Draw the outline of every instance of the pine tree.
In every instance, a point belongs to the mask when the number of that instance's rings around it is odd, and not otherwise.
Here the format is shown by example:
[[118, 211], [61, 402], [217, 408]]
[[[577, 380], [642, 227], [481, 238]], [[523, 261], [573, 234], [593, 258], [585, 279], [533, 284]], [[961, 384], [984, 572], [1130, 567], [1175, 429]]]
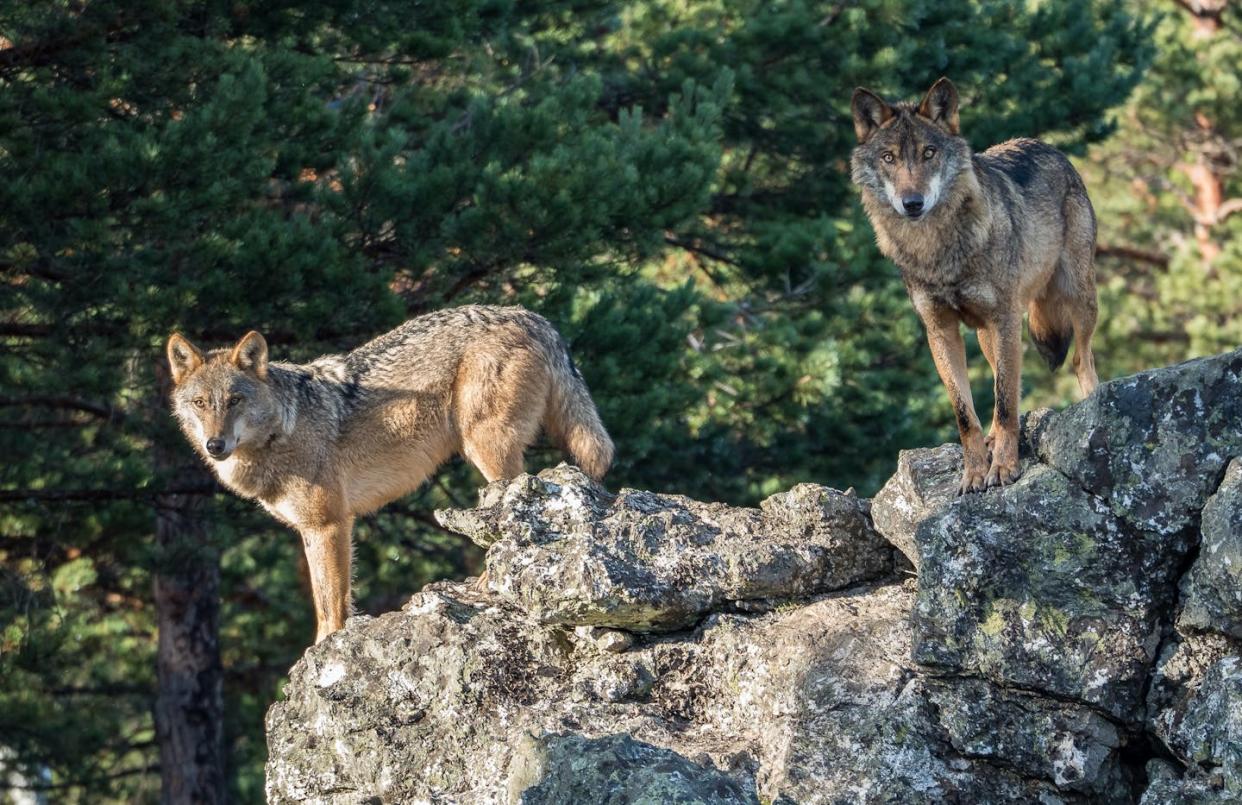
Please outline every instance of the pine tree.
[[1155, 32], [1158, 54], [1148, 75], [1121, 112], [1119, 129], [1115, 137], [1092, 149], [1084, 165], [1100, 219], [1101, 351], [1108, 373], [1114, 376], [1237, 347], [1242, 341], [1242, 177], [1238, 151], [1242, 143], [1242, 90], [1237, 69], [1242, 60], [1242, 20], [1237, 3], [1213, 0], [1180, 3], [1139, 2], [1141, 11], [1162, 12]]
[[[896, 270], [878, 256], [845, 168], [853, 137], [847, 102], [856, 83], [912, 97], [945, 72], [965, 90], [964, 129], [979, 148], [1010, 135], [1043, 135], [1072, 150], [1109, 134], [1108, 109], [1122, 102], [1147, 63], [1149, 29], [1110, 2], [759, 2], [432, 1], [410, 6], [361, 0], [220, 4], [172, 0], [96, 0], [90, 4], [0, 1], [0, 271], [0, 443], [9, 456], [0, 484], [0, 744], [62, 798], [111, 799], [262, 797], [262, 713], [312, 629], [298, 577], [298, 540], [249, 504], [220, 493], [173, 427], [163, 397], [162, 342], [174, 328], [212, 344], [261, 328], [279, 359], [298, 360], [351, 347], [408, 316], [468, 300], [528, 304], [564, 331], [620, 449], [610, 482], [747, 503], [800, 479], [874, 491], [900, 449], [944, 439], [952, 423]], [[470, 503], [479, 476], [457, 461], [421, 491], [357, 526], [357, 597], [361, 612], [389, 610], [427, 581], [476, 569], [479, 555], [430, 521], [433, 507]], [[548, 449], [529, 463], [558, 460]]]
[[[710, 299], [721, 303], [700, 318], [701, 375], [711, 384], [690, 415], [701, 433], [722, 434], [732, 443], [708, 478], [694, 481], [716, 498], [753, 500], [799, 481], [816, 481], [873, 493], [890, 473], [898, 449], [953, 438], [952, 417], [895, 266], [880, 257], [848, 176], [848, 158], [855, 143], [848, 102], [854, 86], [871, 86], [893, 99], [917, 99], [939, 75], [950, 75], [963, 93], [962, 130], [977, 150], [1015, 136], [1040, 136], [1075, 154], [1112, 132], [1109, 108], [1123, 102], [1151, 59], [1150, 26], [1115, 3], [905, 2], [874, 0], [859, 3], [767, 2], [652, 2], [629, 5], [593, 52], [605, 53], [602, 69], [612, 102], [658, 108], [661, 96], [687, 79], [704, 81], [724, 64], [736, 73], [733, 101], [725, 111], [723, 164], [710, 202], [691, 227], [668, 238], [676, 249], [661, 277], [692, 276]], [[990, 376], [976, 354], [979, 411], [991, 406]], [[1048, 382], [1038, 370], [1030, 374], [1029, 386]]]
[[[6, 47], [0, 51], [3, 269], [5, 450], [23, 460], [6, 464], [3, 482], [4, 621], [0, 734], [19, 766], [45, 773], [54, 791], [79, 798], [152, 796], [157, 755], [164, 800], [221, 801], [232, 775], [235, 797], [257, 799], [261, 712], [296, 650], [310, 641], [296, 580], [295, 539], [218, 491], [169, 422], [162, 343], [174, 328], [206, 341], [230, 339], [256, 326], [285, 357], [297, 359], [359, 343], [410, 314], [451, 302], [504, 266], [603, 272], [608, 261], [637, 258], [699, 206], [718, 161], [718, 110], [726, 89], [686, 85], [659, 119], [628, 111], [615, 120], [597, 111], [598, 78], [542, 75], [541, 63], [519, 60], [562, 11], [461, 3], [423, 3], [416, 14], [375, 3], [217, 5], [151, 2], [4, 3]], [[406, 592], [444, 573], [460, 572], [466, 557], [434, 537], [379, 522], [362, 533], [364, 565], [400, 550], [405, 577], [376, 579]]]

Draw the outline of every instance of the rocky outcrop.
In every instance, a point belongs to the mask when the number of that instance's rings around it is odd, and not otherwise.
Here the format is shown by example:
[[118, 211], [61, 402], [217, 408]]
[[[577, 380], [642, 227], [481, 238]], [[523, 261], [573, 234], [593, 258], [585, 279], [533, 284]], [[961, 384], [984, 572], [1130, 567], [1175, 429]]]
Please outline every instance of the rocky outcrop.
[[441, 524], [487, 547], [486, 571], [491, 591], [541, 622], [576, 626], [597, 624], [643, 632], [684, 628], [724, 605], [794, 597], [840, 589], [886, 574], [892, 569], [892, 549], [872, 526], [865, 502], [852, 495], [807, 483], [764, 500], [756, 510], [625, 489], [614, 497], [584, 477], [578, 469], [564, 466], [485, 489], [476, 510], [436, 512]]
[[1242, 459], [1235, 458], [1229, 465], [1222, 482], [1203, 507], [1201, 527], [1202, 540], [1198, 557], [1185, 577], [1182, 588], [1183, 605], [1178, 622], [1181, 628], [1193, 630], [1215, 630], [1242, 640]]
[[1060, 412], [1037, 411], [1025, 420], [1022, 478], [1009, 488], [957, 498], [958, 447], [903, 452], [896, 475], [873, 501], [805, 484], [749, 510], [627, 489], [614, 496], [568, 466], [489, 486], [476, 509], [438, 513], [442, 523], [488, 547], [485, 589], [461, 583], [432, 584], [398, 612], [356, 619], [298, 661], [283, 700], [268, 712], [270, 801], [610, 803], [652, 802], [1229, 802], [1242, 800], [1242, 558], [1242, 351], [1107, 383], [1089, 400]]

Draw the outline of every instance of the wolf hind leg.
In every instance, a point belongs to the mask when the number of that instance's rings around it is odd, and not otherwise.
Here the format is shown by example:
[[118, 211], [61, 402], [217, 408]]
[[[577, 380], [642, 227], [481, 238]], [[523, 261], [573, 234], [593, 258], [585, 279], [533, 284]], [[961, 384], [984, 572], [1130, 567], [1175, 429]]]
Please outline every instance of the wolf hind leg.
[[1096, 324], [1098, 311], [1096, 300], [1093, 293], [1090, 298], [1080, 300], [1073, 318], [1073, 327], [1075, 343], [1075, 351], [1073, 363], [1081, 394], [1084, 398], [1090, 395], [1099, 386], [1092, 347], [1092, 338]]
[[1098, 385], [1092, 343], [1098, 315], [1097, 289], [1095, 279], [1094, 257], [1096, 245], [1096, 221], [1089, 201], [1085, 194], [1067, 197], [1065, 212], [1066, 218], [1066, 235], [1054, 282], [1062, 298], [1064, 316], [1068, 321], [1074, 342], [1073, 366], [1082, 396], [1089, 396]]
[[1028, 309], [1029, 327], [1033, 342], [1051, 370], [1055, 371], [1064, 362], [1072, 342], [1074, 346], [1073, 368], [1083, 397], [1091, 395], [1098, 383], [1092, 347], [1092, 337], [1096, 326], [1098, 311], [1091, 254], [1089, 250], [1081, 249], [1077, 251], [1067, 250], [1061, 257], [1052, 279], [1041, 295], [1031, 302]]
[[1087, 397], [1094, 391], [1098, 384], [1092, 345], [1092, 338], [1097, 324], [1098, 312], [1097, 292], [1095, 282], [1093, 260], [1094, 245], [1088, 249], [1083, 249], [1076, 253], [1063, 255], [1063, 264], [1073, 260], [1073, 269], [1067, 268], [1067, 273], [1072, 273], [1075, 284], [1074, 291], [1065, 302], [1074, 338], [1074, 351], [1073, 366], [1082, 396]]
[[[514, 445], [515, 435], [511, 430], [503, 427], [494, 427], [484, 424], [477, 427], [473, 434], [463, 441], [463, 454], [480, 472], [488, 483], [498, 480], [508, 480], [516, 477], [524, 471], [524, 452], [529, 443]], [[533, 442], [533, 437], [528, 441]]]
[[457, 422], [462, 441], [462, 453], [480, 472], [488, 482], [516, 477], [524, 471], [524, 452], [538, 437], [547, 404], [548, 370], [538, 357], [525, 350], [516, 350], [504, 355], [493, 351], [470, 357], [460, 373], [457, 392]]

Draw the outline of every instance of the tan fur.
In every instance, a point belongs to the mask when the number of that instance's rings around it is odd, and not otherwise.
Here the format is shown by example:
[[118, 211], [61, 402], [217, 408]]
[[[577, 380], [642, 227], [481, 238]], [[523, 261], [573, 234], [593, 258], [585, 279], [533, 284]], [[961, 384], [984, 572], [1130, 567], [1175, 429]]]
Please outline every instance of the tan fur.
[[[308, 560], [317, 621], [316, 643], [342, 627], [350, 609], [350, 548], [353, 520], [415, 490], [445, 461], [459, 452], [490, 482], [522, 473], [524, 453], [544, 428], [590, 475], [600, 480], [610, 466], [614, 448], [561, 338], [545, 319], [519, 308], [468, 306], [417, 318], [345, 356], [328, 356], [304, 365], [268, 363], [266, 344], [258, 333], [250, 333], [230, 349], [203, 353], [179, 334], [169, 338], [168, 354], [174, 380], [173, 406], [184, 432], [228, 489], [260, 502], [274, 517], [300, 531]], [[208, 443], [217, 439], [218, 455], [210, 455]]]
[[[950, 81], [940, 78], [920, 104], [889, 104], [869, 90], [856, 90], [852, 104], [859, 144], [852, 159], [852, 172], [882, 252], [899, 265], [916, 310], [926, 328], [933, 359], [954, 408], [964, 452], [963, 492], [1011, 483], [1019, 476], [1018, 435], [1023, 313], [1028, 311], [1030, 333], [1053, 369], [1063, 359], [1070, 339], [1075, 343], [1074, 368], [1084, 397], [1098, 385], [1091, 344], [1097, 312], [1093, 262], [1096, 229], [1094, 213], [1078, 174], [1061, 154], [1036, 140], [1013, 140], [974, 156], [958, 131], [958, 96]], [[990, 434], [984, 439], [969, 390], [961, 323], [974, 329], [995, 377], [996, 404]]]

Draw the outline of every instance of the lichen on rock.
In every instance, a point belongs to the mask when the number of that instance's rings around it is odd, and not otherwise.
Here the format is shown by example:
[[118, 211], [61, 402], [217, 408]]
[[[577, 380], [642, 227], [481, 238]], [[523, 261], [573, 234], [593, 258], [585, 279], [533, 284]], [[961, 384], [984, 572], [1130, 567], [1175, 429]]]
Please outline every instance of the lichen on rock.
[[709, 612], [739, 601], [785, 600], [839, 589], [884, 575], [892, 569], [891, 549], [870, 523], [865, 500], [824, 487], [804, 484], [763, 501], [757, 510], [699, 502], [680, 496], [625, 489], [613, 497], [573, 466], [565, 465], [484, 489], [478, 509], [436, 512], [440, 522], [489, 547], [486, 559], [488, 586], [496, 595], [544, 623], [622, 628], [637, 631], [667, 630], [689, 626]]
[[[983, 802], [1219, 803], [1242, 801], [1242, 593], [1238, 558], [1242, 536], [1242, 355], [1240, 351], [1105, 383], [1091, 399], [1062, 411], [1039, 410], [1025, 417], [1022, 479], [1008, 488], [957, 498], [960, 447], [905, 451], [895, 474], [874, 501], [806, 484], [746, 509], [633, 489], [613, 494], [566, 466], [488, 486], [475, 508], [436, 513], [442, 523], [487, 547], [487, 589], [456, 581], [429, 585], [398, 612], [354, 619], [294, 665], [285, 697], [268, 712], [270, 802], [694, 803]], [[894, 546], [918, 569], [915, 579], [894, 558]]]
[[1183, 605], [1178, 625], [1188, 629], [1220, 631], [1242, 641], [1242, 459], [1235, 458], [1230, 463], [1220, 485], [1207, 501], [1202, 511], [1201, 524], [1202, 542], [1196, 559], [1183, 581], [1182, 596]]

